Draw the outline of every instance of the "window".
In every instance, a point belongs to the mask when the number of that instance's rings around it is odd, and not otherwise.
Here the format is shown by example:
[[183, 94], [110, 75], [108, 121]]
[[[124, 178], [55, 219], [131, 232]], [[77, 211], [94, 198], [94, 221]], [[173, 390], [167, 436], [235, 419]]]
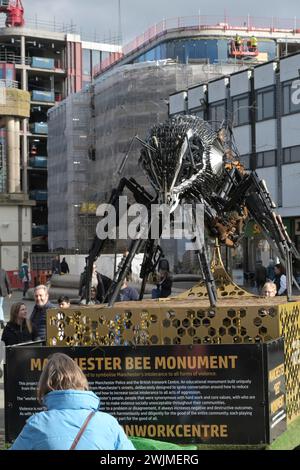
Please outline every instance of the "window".
[[256, 154], [257, 158], [257, 162], [256, 167], [258, 168], [262, 168], [267, 167], [276, 166], [276, 151], [274, 150], [270, 150], [272, 151], [260, 152]]
[[297, 112], [300, 112], [300, 80], [295, 79], [284, 83], [282, 85], [283, 112], [284, 115]]
[[283, 151], [283, 164], [293, 163], [300, 162], [300, 146], [293, 146], [295, 147], [284, 148]]
[[235, 127], [249, 123], [249, 96], [248, 94], [244, 94], [232, 98], [233, 112], [233, 118], [232, 116], [233, 126]]
[[260, 121], [276, 117], [275, 116], [275, 91], [274, 87], [269, 87], [264, 89], [263, 89], [256, 92], [256, 121]]
[[209, 119], [211, 122], [213, 128], [218, 129], [226, 117], [226, 102], [227, 101], [224, 100], [209, 104]]
[[200, 118], [204, 119], [204, 110], [201, 108], [194, 108], [196, 109], [189, 110], [189, 114], [200, 117]]
[[250, 169], [250, 157], [247, 153], [247, 155], [241, 155], [240, 157], [240, 161], [244, 166], [246, 170]]

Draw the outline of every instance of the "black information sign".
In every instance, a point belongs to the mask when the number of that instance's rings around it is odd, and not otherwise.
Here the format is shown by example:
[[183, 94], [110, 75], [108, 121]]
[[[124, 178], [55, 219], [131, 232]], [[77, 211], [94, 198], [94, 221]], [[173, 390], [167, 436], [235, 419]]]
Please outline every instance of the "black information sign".
[[129, 347], [95, 347], [57, 348], [29, 346], [7, 348], [5, 391], [5, 411], [6, 439], [10, 441], [16, 438], [28, 417], [42, 409], [36, 401], [36, 388], [44, 362], [51, 353], [64, 352], [75, 360], [87, 376], [91, 390], [100, 397], [102, 409], [116, 417], [129, 436], [137, 436], [182, 443], [249, 444], [266, 443], [269, 435], [268, 396], [268, 384], [266, 379], [264, 354], [268, 353], [269, 362], [272, 356], [272, 349], [265, 350], [261, 344], [251, 345], [217, 345]]
[[265, 368], [267, 375], [268, 391], [269, 431], [268, 440], [270, 443], [286, 430], [287, 424], [285, 378], [284, 351], [283, 344], [283, 338], [280, 338], [264, 345], [266, 353], [265, 354], [265, 359], [266, 363]]

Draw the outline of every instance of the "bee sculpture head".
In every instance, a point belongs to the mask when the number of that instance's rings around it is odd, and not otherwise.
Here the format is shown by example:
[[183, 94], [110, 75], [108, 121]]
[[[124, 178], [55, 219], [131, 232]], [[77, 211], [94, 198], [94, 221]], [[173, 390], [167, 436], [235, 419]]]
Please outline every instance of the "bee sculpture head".
[[146, 140], [146, 144], [141, 151], [139, 162], [142, 167], [152, 186], [159, 195], [159, 202], [171, 205], [171, 212], [176, 208], [181, 198], [211, 177], [221, 176], [223, 170], [224, 148], [217, 131], [213, 130], [209, 123], [196, 116], [180, 115], [152, 127]]

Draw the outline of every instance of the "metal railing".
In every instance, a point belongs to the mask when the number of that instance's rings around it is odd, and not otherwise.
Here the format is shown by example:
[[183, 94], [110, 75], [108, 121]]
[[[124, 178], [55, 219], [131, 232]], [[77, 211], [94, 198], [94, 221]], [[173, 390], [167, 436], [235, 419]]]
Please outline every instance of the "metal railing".
[[6, 79], [0, 79], [0, 88], [18, 88], [19, 83], [17, 81]]
[[[25, 18], [24, 28], [55, 32], [69, 34], [76, 34], [80, 35], [82, 40], [93, 42], [116, 45], [119, 45], [121, 42], [121, 37], [116, 35], [111, 35], [111, 34], [100, 36], [98, 32], [95, 29], [94, 33], [86, 32], [79, 28], [74, 24], [72, 20], [68, 23], [57, 22], [55, 17], [51, 20], [47, 20], [41, 19], [36, 16], [33, 18]], [[0, 28], [6, 28], [5, 22], [5, 18], [4, 16], [0, 18]]]
[[13, 52], [9, 52], [6, 50], [2, 51], [0, 51], [0, 62], [10, 63], [17, 64], [30, 65], [32, 60], [31, 57], [25, 57], [25, 60], [22, 60], [22, 57], [18, 55], [17, 55]]
[[150, 27], [142, 34], [138, 36], [123, 47], [122, 52], [117, 58], [113, 53], [110, 56], [95, 67], [93, 73], [95, 77], [103, 72], [118, 62], [125, 56], [135, 52], [156, 39], [172, 31], [178, 31], [189, 30], [202, 31], [207, 30], [232, 31], [232, 35], [237, 31], [248, 33], [256, 32], [293, 34], [300, 33], [300, 18], [285, 19], [273, 17], [269, 18], [255, 17], [248, 15], [244, 17], [231, 17], [216, 15], [207, 16], [197, 15], [198, 16], [179, 17], [166, 19]]

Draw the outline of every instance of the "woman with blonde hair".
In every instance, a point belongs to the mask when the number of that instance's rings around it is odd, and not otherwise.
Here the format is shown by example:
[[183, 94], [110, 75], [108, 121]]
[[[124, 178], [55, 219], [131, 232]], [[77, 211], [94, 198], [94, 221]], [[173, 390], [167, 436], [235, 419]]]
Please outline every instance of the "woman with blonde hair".
[[44, 368], [39, 381], [37, 394], [39, 402], [46, 407], [46, 410], [31, 416], [11, 448], [13, 450], [134, 450], [134, 447], [115, 418], [106, 413], [99, 411], [99, 398], [89, 390], [87, 379], [73, 359], [63, 353], [55, 353], [48, 358], [48, 362]]
[[12, 304], [10, 312], [10, 320], [6, 325], [3, 332], [2, 336], [2, 340], [6, 346], [27, 342], [37, 340], [37, 332], [27, 317], [27, 309], [24, 303], [20, 302]]

